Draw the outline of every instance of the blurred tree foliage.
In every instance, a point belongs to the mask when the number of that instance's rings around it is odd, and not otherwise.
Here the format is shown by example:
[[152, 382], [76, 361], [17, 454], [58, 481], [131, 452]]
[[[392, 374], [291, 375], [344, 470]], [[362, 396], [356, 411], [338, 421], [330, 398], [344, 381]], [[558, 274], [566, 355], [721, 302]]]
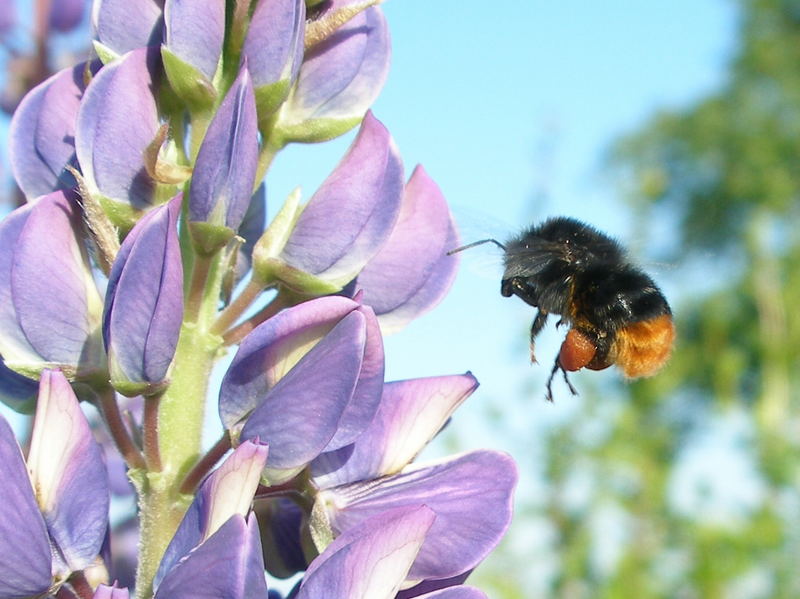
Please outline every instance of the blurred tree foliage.
[[[674, 220], [677, 243], [668, 261], [676, 262], [674, 308], [680, 337], [670, 366], [658, 377], [630, 385], [630, 398], [617, 403], [605, 396], [586, 401], [578, 419], [562, 425], [548, 437], [549, 514], [557, 529], [555, 547], [560, 563], [550, 597], [581, 598], [800, 598], [800, 265], [800, 0], [740, 0], [740, 43], [726, 82], [718, 92], [685, 109], [656, 115], [644, 127], [614, 144], [611, 160], [646, 231], [649, 224]], [[582, 502], [564, 502], [564, 493], [577, 476], [591, 480]], [[604, 434], [585, 436], [585, 425], [604, 426]], [[718, 448], [731, 459], [720, 464]], [[742, 465], [726, 474], [727, 463]], [[610, 401], [613, 408], [591, 407]], [[687, 479], [685, 471], [701, 473]], [[727, 430], [727, 441], [717, 438]]]

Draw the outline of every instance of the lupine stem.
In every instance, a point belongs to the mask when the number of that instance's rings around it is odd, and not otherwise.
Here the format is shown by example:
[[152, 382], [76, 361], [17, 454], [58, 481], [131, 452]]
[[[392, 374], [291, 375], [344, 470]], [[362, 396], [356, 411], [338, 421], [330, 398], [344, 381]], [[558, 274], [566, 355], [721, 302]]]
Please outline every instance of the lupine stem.
[[145, 460], [138, 448], [134, 444], [126, 427], [122, 419], [113, 389], [110, 387], [100, 393], [100, 408], [111, 436], [116, 446], [120, 452], [128, 466], [133, 469], [144, 469], [146, 466]]
[[158, 438], [158, 416], [161, 394], [157, 394], [145, 398], [144, 403], [143, 435], [144, 455], [147, 466], [150, 471], [162, 471], [162, 466]]
[[205, 295], [206, 285], [213, 262], [213, 256], [196, 254], [193, 262], [191, 280], [186, 304], [185, 317], [185, 322], [197, 322]]
[[282, 309], [291, 305], [279, 293], [267, 305], [254, 315], [241, 323], [225, 332], [222, 337], [225, 345], [232, 345], [240, 342], [243, 338], [260, 324], [276, 314]]
[[263, 286], [251, 279], [243, 290], [234, 299], [220, 314], [216, 321], [211, 327], [211, 331], [218, 334], [221, 334], [228, 329], [257, 298], [264, 290]]

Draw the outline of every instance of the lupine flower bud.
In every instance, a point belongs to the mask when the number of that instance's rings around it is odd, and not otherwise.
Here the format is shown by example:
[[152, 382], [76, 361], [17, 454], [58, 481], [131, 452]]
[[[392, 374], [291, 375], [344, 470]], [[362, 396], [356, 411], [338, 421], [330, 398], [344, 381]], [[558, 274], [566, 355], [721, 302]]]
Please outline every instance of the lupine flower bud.
[[87, 88], [79, 109], [75, 137], [76, 153], [88, 192], [100, 200], [113, 223], [127, 231], [136, 220], [139, 212], [150, 207], [154, 203], [155, 184], [145, 170], [144, 153], [155, 137], [160, 125], [154, 93], [156, 83], [153, 75], [158, 56], [154, 49], [142, 48], [129, 53], [113, 63], [103, 67]]
[[[358, 135], [345, 156], [303, 209], [283, 246], [265, 248], [266, 244], [258, 243], [254, 251], [254, 271], [265, 281], [278, 280], [298, 292], [313, 295], [336, 292], [353, 279], [378, 251], [392, 230], [399, 214], [403, 185], [403, 171], [400, 156], [386, 128], [369, 113], [365, 118]], [[325, 237], [325, 243], [319, 243], [320, 235]]]
[[264, 444], [245, 441], [202, 484], [165, 553], [154, 581], [156, 586], [182, 559], [218, 531], [232, 516], [237, 515], [244, 519], [250, 510], [252, 500], [267, 458], [268, 447]]
[[189, 215], [190, 229], [195, 243], [203, 252], [211, 252], [227, 243], [240, 226], [252, 197], [259, 152], [256, 110], [252, 83], [247, 68], [244, 64], [237, 78], [231, 87], [211, 122], [198, 152], [189, 194]]
[[296, 79], [303, 59], [303, 38], [306, 12], [303, 0], [260, 0], [254, 11], [242, 51], [242, 56], [246, 60], [253, 79], [257, 107], [261, 119], [272, 115], [286, 98], [292, 85]]
[[[387, 24], [380, 8], [371, 6], [353, 18], [323, 41], [307, 50], [295, 86], [280, 112], [275, 134], [283, 141], [316, 142], [328, 140], [343, 134], [359, 123], [380, 92], [387, 76], [390, 56], [390, 42]], [[335, 10], [340, 2], [333, 1], [326, 10]]]
[[92, 24], [95, 40], [95, 49], [106, 64], [115, 57], [135, 49], [160, 45], [163, 25], [163, 18], [161, 6], [157, 0], [95, 0], [92, 15]]
[[107, 288], [103, 321], [103, 336], [108, 356], [112, 384], [120, 392], [127, 395], [148, 394], [156, 392], [163, 387], [176, 349], [183, 313], [183, 271], [177, 231], [177, 221], [180, 211], [181, 197], [177, 196], [168, 203], [152, 210], [141, 219], [125, 239], [112, 267]]
[[207, 0], [200, 2], [193, 0], [168, 0], [164, 5], [165, 28], [165, 45], [161, 48], [165, 71], [173, 89], [189, 106], [205, 108], [210, 107], [216, 95], [212, 82], [220, 60], [225, 31], [225, 0]]
[[100, 341], [101, 302], [81, 239], [80, 215], [73, 199], [64, 192], [54, 192], [14, 211], [0, 223], [0, 353], [8, 367], [31, 378], [37, 378], [43, 368], [60, 368], [71, 378], [89, 378], [105, 373], [105, 359]]
[[93, 596], [93, 599], [129, 599], [129, 593], [127, 588], [117, 588], [116, 586], [110, 587], [102, 584], [97, 587]]
[[68, 189], [74, 186], [74, 178], [64, 167], [75, 163], [75, 150], [74, 141], [77, 116], [81, 98], [85, 88], [84, 78], [88, 70], [95, 73], [100, 65], [99, 61], [93, 61], [87, 66], [85, 62], [58, 72], [37, 86], [26, 95], [12, 117], [9, 138], [9, 157], [15, 180], [29, 200], [60, 189]]

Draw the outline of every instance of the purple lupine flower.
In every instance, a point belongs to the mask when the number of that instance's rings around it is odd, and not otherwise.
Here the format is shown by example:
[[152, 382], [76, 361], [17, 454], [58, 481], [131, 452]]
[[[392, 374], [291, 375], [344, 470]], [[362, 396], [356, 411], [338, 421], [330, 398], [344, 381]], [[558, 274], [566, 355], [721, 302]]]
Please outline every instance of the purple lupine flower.
[[160, 125], [155, 98], [157, 49], [143, 48], [128, 53], [102, 68], [86, 89], [79, 109], [75, 137], [76, 153], [88, 191], [94, 196], [108, 201], [104, 207], [115, 224], [129, 228], [136, 219], [130, 212], [148, 208], [154, 202], [155, 184], [146, 171], [144, 161], [144, 152], [154, 139]]
[[242, 597], [263, 596], [267, 591], [264, 579], [264, 567], [257, 521], [254, 514], [247, 515], [267, 457], [268, 450], [265, 444], [244, 442], [202, 484], [165, 553], [154, 581], [157, 598], [194, 597], [202, 590], [204, 596]]
[[235, 515], [246, 518], [269, 452], [267, 445], [257, 442], [244, 441], [201, 485], [192, 503], [181, 522], [161, 561], [155, 580], [156, 586], [178, 562], [200, 545], [207, 540]]
[[[92, 15], [92, 25], [96, 41], [95, 47], [101, 57], [119, 56], [135, 49], [160, 44], [162, 38], [163, 18], [161, 6], [158, 0], [95, 0]], [[103, 62], [108, 62], [105, 57]]]
[[115, 586], [111, 587], [101, 584], [94, 591], [93, 599], [129, 599], [129, 593], [127, 588], [118, 588]]
[[190, 188], [188, 204], [190, 227], [195, 243], [205, 251], [210, 252], [225, 244], [233, 236], [243, 220], [252, 196], [256, 173], [259, 149], [256, 110], [252, 83], [245, 63], [210, 124], [198, 152]]
[[54, 192], [15, 210], [0, 223], [0, 352], [7, 366], [31, 378], [37, 378], [42, 368], [60, 368], [71, 378], [86, 378], [105, 372], [105, 358], [100, 341], [101, 300], [95, 285], [81, 238], [80, 214], [72, 197], [64, 192]]
[[510, 456], [494, 451], [476, 451], [429, 464], [405, 466], [438, 431], [455, 408], [477, 385], [473, 377], [469, 374], [459, 377], [441, 377], [387, 383], [381, 403], [372, 423], [350, 447], [322, 455], [312, 465], [313, 482], [318, 486], [317, 504], [325, 509], [334, 532], [342, 532], [377, 513], [397, 507], [424, 503], [436, 513], [437, 518], [409, 575], [410, 580], [439, 579], [455, 576], [475, 567], [497, 544], [510, 523], [512, 494], [517, 480], [516, 468]]
[[60, 189], [69, 189], [75, 185], [74, 178], [64, 167], [75, 162], [75, 145], [74, 141], [77, 116], [81, 98], [85, 88], [84, 79], [87, 68], [92, 72], [96, 72], [101, 64], [97, 60], [88, 64], [84, 62], [70, 68], [63, 69], [32, 89], [23, 99], [12, 117], [9, 135], [9, 161], [16, 181], [29, 200]]
[[[296, 84], [281, 110], [276, 131], [283, 141], [318, 142], [334, 138], [348, 131], [359, 123], [380, 92], [387, 76], [391, 52], [388, 28], [381, 8], [372, 6], [358, 14], [328, 37], [308, 50], [305, 55]], [[334, 0], [326, 7], [326, 11], [336, 11], [344, 1]]]
[[266, 597], [267, 587], [264, 575], [264, 567], [257, 520], [253, 513], [247, 519], [236, 513], [205, 541], [168, 572], [156, 589], [154, 599], [196, 599], [200, 597], [235, 599]]
[[126, 237], [112, 266], [107, 287], [103, 320], [103, 337], [108, 355], [111, 382], [118, 391], [127, 395], [145, 394], [155, 392], [164, 385], [177, 345], [183, 313], [183, 271], [177, 231], [177, 221], [180, 211], [182, 196], [178, 195], [169, 202], [147, 213]]
[[0, 489], [0, 596], [17, 597], [36, 595], [48, 589], [53, 581], [62, 582], [72, 571], [81, 570], [91, 564], [99, 553], [106, 534], [108, 519], [109, 495], [107, 479], [99, 447], [92, 437], [88, 423], [66, 378], [58, 371], [45, 371], [42, 377], [27, 469], [18, 446], [6, 421], [0, 417], [0, 472], [3, 482]]
[[195, 70], [210, 84], [217, 69], [221, 54], [225, 30], [225, 0], [207, 0], [199, 3], [194, 0], [167, 0], [164, 5], [165, 35], [164, 46], [170, 54]]
[[487, 595], [475, 587], [459, 585], [416, 596], [419, 599], [487, 599]]
[[[400, 209], [403, 185], [403, 171], [401, 159], [388, 131], [374, 116], [368, 114], [364, 119], [359, 133], [343, 159], [323, 183], [302, 211], [278, 256], [261, 256], [257, 246], [254, 258], [254, 267], [267, 281], [277, 277], [288, 286], [303, 292], [313, 289], [315, 281], [323, 281], [329, 285], [328, 293], [338, 290], [353, 279], [379, 250], [395, 225]], [[325, 244], [318, 242], [324, 236]]]
[[50, 6], [49, 23], [50, 29], [63, 33], [68, 32], [76, 28], [82, 21], [85, 9], [86, 0], [52, 0]]
[[454, 256], [447, 256], [447, 250], [457, 246], [458, 240], [453, 219], [441, 191], [421, 166], [417, 166], [406, 185], [398, 221], [389, 237], [378, 253], [361, 271], [358, 276], [349, 286], [355, 291], [363, 291], [363, 301], [375, 310], [384, 333], [395, 332], [423, 313], [431, 309], [443, 299], [454, 281], [458, 263]]
[[[332, 296], [309, 301], [283, 311], [260, 325], [244, 339], [221, 384], [219, 409], [222, 422], [229, 431], [240, 431], [246, 418], [249, 432], [242, 431], [243, 439], [248, 434], [257, 434], [270, 441], [272, 448], [271, 466], [276, 466], [275, 455], [282, 451], [275, 437], [268, 429], [272, 426], [280, 428], [276, 433], [287, 438], [287, 442], [302, 444], [310, 439], [311, 431], [301, 434], [280, 424], [286, 419], [298, 419], [300, 427], [314, 427], [315, 446], [307, 445], [301, 455], [310, 462], [324, 448], [333, 449], [349, 443], [358, 436], [372, 419], [380, 401], [384, 369], [383, 344], [374, 314], [369, 308], [347, 298]], [[349, 342], [350, 354], [331, 352], [326, 348], [335, 342], [327, 337], [346, 319], [351, 316], [350, 321], [336, 336]], [[329, 420], [309, 419], [306, 414], [315, 412], [314, 401], [326, 403]], [[325, 395], [322, 387], [315, 389], [304, 376], [320, 377], [322, 386], [337, 385], [337, 395]], [[297, 402], [290, 392], [294, 384], [309, 388], [303, 392], [304, 402]], [[324, 343], [314, 356], [306, 356]], [[294, 467], [305, 463], [293, 461]], [[351, 370], [344, 370], [345, 361]]]
[[379, 514], [346, 531], [332, 542], [319, 557], [314, 560], [306, 571], [296, 599], [324, 599], [330, 597], [345, 597], [349, 599], [392, 599], [404, 581], [409, 569], [433, 524], [436, 517], [432, 510], [422, 504], [397, 509]]
[[261, 0], [255, 8], [242, 50], [242, 56], [246, 60], [252, 75], [259, 114], [262, 119], [272, 114], [286, 98], [298, 74], [303, 58], [303, 39], [306, 12], [304, 0]]

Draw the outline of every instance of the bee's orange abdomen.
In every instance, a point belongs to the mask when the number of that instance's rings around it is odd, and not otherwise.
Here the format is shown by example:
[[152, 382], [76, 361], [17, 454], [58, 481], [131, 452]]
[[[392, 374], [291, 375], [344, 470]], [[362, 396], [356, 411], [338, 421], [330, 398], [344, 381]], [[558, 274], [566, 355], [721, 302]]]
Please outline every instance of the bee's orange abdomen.
[[675, 337], [674, 323], [670, 314], [664, 314], [653, 319], [637, 322], [620, 329], [616, 334], [612, 352], [614, 361], [628, 378], [646, 377], [656, 374], [664, 365], [670, 356]]

